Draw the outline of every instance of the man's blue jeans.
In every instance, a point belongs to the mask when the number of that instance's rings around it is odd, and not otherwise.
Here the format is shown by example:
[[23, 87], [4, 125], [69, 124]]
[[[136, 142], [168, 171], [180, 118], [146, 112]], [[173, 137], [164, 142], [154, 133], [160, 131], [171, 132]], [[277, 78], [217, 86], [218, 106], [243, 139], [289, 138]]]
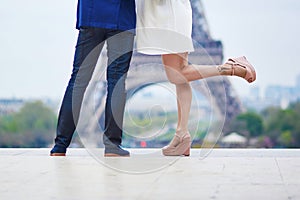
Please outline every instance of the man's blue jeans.
[[[79, 29], [78, 39], [75, 52], [72, 74], [67, 87], [62, 103], [59, 114], [54, 148], [52, 149], [52, 153], [64, 153], [69, 145], [73, 136], [79, 116], [82, 102], [85, 91], [90, 81], [98, 59], [103, 47], [105, 40], [107, 44], [107, 53], [108, 57], [107, 70], [107, 92], [105, 112], [105, 122], [104, 143], [112, 142], [117, 145], [121, 145], [122, 134], [123, 116], [126, 98], [125, 83], [126, 75], [128, 71], [133, 49], [134, 34], [128, 31], [123, 31], [99, 28], [88, 27]], [[118, 92], [118, 98], [112, 98], [113, 93]], [[113, 91], [116, 87], [117, 91]]]

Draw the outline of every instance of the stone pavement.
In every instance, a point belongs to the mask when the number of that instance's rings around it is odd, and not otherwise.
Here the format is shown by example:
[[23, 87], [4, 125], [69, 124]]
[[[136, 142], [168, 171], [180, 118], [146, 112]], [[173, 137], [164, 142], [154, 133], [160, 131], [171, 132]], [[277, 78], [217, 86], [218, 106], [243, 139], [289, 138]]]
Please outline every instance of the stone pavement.
[[103, 158], [103, 149], [69, 149], [67, 157], [48, 157], [50, 149], [0, 149], [0, 200], [37, 199], [41, 200], [54, 199], [70, 200], [117, 199], [139, 200], [192, 199], [213, 199], [244, 200], [251, 199], [258, 200], [262, 199], [267, 200], [300, 199], [300, 149], [216, 149], [212, 150], [206, 149], [192, 149], [191, 157], [166, 157], [162, 156], [159, 149], [130, 149], [132, 156], [128, 158]]

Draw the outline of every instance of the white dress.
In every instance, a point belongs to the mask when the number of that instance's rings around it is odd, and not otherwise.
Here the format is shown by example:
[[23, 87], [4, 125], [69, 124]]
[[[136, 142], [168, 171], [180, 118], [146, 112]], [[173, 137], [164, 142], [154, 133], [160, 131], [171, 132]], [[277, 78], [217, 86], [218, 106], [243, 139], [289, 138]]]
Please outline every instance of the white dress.
[[192, 30], [192, 12], [190, 2], [189, 0], [136, 0], [137, 10], [137, 36], [136, 34], [137, 51], [141, 53], [152, 55], [159, 55], [164, 54], [179, 53], [190, 52], [194, 51], [193, 44], [191, 36]]

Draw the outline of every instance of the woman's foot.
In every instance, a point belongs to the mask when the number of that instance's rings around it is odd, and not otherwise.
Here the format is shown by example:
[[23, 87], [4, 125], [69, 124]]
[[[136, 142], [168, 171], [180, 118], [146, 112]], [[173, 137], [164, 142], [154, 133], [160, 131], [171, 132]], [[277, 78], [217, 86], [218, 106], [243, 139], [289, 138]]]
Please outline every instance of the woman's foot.
[[233, 76], [234, 75], [243, 78], [250, 83], [256, 80], [256, 73], [254, 68], [249, 62], [244, 55], [241, 57], [235, 58], [231, 58], [223, 65], [217, 67], [221, 75], [229, 75]]
[[189, 133], [188, 132], [181, 136], [176, 133], [170, 144], [162, 148], [162, 151], [163, 155], [168, 156], [182, 156], [180, 155], [188, 156], [190, 155], [191, 137]]

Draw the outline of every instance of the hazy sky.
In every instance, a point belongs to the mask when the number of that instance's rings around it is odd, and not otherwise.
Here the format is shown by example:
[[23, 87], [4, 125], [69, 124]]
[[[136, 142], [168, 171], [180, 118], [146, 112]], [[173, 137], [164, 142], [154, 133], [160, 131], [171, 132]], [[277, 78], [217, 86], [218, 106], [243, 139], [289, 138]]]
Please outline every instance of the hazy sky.
[[[25, 1], [15, 0], [2, 0], [0, 10], [1, 35], [0, 40], [0, 98], [8, 98], [12, 97], [23, 98], [36, 98], [47, 97], [61, 99], [70, 76], [74, 51], [77, 35], [75, 27], [76, 6], [77, 0], [29, 0]], [[294, 86], [296, 76], [300, 74], [300, 65], [298, 61], [300, 54], [300, 0], [228, 0], [224, 1], [216, 0], [203, 0], [207, 18], [213, 38], [223, 40], [225, 58], [245, 55], [257, 69], [257, 81], [253, 84], [249, 85], [243, 80], [236, 78], [230, 78], [239, 94], [246, 94], [249, 88], [257, 86], [264, 88], [271, 84], [278, 84], [290, 86]]]

